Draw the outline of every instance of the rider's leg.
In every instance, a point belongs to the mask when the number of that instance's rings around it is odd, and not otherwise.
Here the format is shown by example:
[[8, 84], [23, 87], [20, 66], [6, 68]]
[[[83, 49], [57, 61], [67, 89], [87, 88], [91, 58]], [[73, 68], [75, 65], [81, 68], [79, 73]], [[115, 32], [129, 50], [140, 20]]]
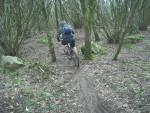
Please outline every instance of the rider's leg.
[[64, 49], [63, 47], [64, 51], [64, 53], [67, 55], [69, 55], [69, 51], [67, 45], [68, 44], [64, 45]]
[[75, 55], [78, 55], [77, 47], [73, 47], [73, 51], [77, 54]]
[[66, 44], [67, 44], [65, 40], [62, 40], [61, 43], [63, 47], [62, 48], [64, 52], [64, 54], [67, 54], [66, 48]]
[[73, 51], [78, 55], [78, 53], [77, 49], [75, 45], [75, 40], [73, 38], [72, 41], [70, 44]]

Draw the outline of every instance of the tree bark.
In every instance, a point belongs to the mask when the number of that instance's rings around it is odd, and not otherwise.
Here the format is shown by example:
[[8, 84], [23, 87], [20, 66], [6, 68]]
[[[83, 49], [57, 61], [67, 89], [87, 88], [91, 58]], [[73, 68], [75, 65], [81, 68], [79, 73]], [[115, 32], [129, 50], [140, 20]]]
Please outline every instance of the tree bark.
[[51, 53], [51, 60], [52, 62], [56, 62], [56, 57], [54, 47], [52, 40], [52, 38], [50, 34], [48, 32], [47, 34], [49, 46], [49, 53]]
[[59, 1], [60, 10], [61, 20], [64, 20], [63, 10], [62, 7], [63, 9], [62, 5], [62, 1], [61, 0], [57, 0]]
[[52, 62], [56, 62], [56, 57], [54, 48], [52, 38], [49, 32], [49, 20], [47, 12], [45, 8], [44, 1], [44, 0], [42, 2], [43, 6], [42, 4], [43, 9], [42, 7], [43, 10], [42, 11], [45, 19], [46, 25], [46, 31], [48, 39], [49, 47], [49, 51], [51, 55], [51, 60]]
[[0, 0], [0, 17], [3, 13], [4, 11], [4, 0]]
[[113, 60], [117, 60], [117, 59], [122, 47], [124, 39], [124, 32], [121, 32], [120, 37], [119, 35], [120, 42], [118, 48], [114, 57], [113, 56]]
[[133, 14], [129, 14], [129, 15], [126, 22], [124, 29], [123, 28], [119, 36], [120, 41], [119, 39], [119, 45], [115, 55], [114, 56], [112, 60], [117, 60], [119, 54], [121, 50], [123, 43], [125, 34], [126, 34], [128, 28], [131, 21], [131, 15]]
[[91, 44], [91, 39], [90, 41], [91, 37], [91, 32], [87, 25], [84, 26], [85, 32], [85, 51], [84, 49], [85, 53], [84, 51], [85, 54], [84, 55], [86, 60], [91, 60], [92, 59], [92, 55]]
[[85, 52], [84, 56], [86, 60], [91, 60], [92, 58], [91, 42], [91, 36], [92, 26], [94, 18], [94, 13], [93, 15], [95, 6], [95, 0], [80, 0], [82, 11], [84, 23], [85, 37], [85, 43], [84, 47], [85, 45], [84, 52], [85, 50], [84, 54]]
[[57, 4], [57, 0], [55, 0], [55, 16], [56, 22], [56, 26], [58, 29], [59, 22], [58, 17], [58, 13]]
[[100, 41], [100, 38], [97, 31], [96, 27], [93, 25], [93, 29], [95, 41], [98, 42]]

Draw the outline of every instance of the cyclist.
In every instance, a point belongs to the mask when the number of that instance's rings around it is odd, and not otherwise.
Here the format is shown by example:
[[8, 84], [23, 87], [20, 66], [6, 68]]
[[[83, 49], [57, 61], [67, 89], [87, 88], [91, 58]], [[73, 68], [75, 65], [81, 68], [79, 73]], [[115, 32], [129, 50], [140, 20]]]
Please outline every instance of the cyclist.
[[59, 24], [59, 26], [57, 36], [57, 40], [60, 41], [61, 41], [62, 45], [66, 46], [69, 42], [71, 48], [73, 48], [76, 53], [77, 51], [75, 45], [74, 32], [73, 27], [72, 29], [71, 25], [67, 24], [65, 21], [61, 21]]

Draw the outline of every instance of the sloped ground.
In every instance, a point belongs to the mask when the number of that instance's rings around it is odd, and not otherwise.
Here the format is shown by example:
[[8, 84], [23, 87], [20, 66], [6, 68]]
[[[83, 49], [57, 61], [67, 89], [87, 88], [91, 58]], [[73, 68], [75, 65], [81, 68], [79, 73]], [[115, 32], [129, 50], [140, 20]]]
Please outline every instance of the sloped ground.
[[75, 75], [74, 74], [75, 77], [73, 85], [69, 88], [71, 89], [75, 88], [73, 92], [79, 100], [76, 102], [79, 102], [82, 107], [82, 112], [87, 113], [149, 113], [150, 111], [150, 89], [149, 91], [150, 85], [150, 40], [149, 33], [145, 32], [141, 33], [146, 37], [143, 42], [137, 44], [131, 49], [123, 48], [123, 49], [120, 55], [120, 60], [116, 62], [112, 61], [111, 60], [112, 56], [112, 52], [115, 45], [106, 45], [108, 49], [108, 54], [105, 56], [99, 56], [96, 61], [91, 62], [87, 64]]
[[[54, 39], [57, 59], [57, 63], [53, 65], [50, 61], [50, 57], [48, 57], [48, 45], [43, 43], [39, 42], [39, 38], [44, 36], [44, 33], [39, 36], [35, 37], [26, 41], [24, 46], [21, 52], [22, 57], [27, 61], [27, 66], [20, 70], [16, 73], [6, 74], [0, 74], [0, 113], [8, 113], [12, 112], [17, 113], [25, 113], [23, 112], [32, 113], [149, 113], [150, 111], [150, 55], [150, 37], [148, 32], [142, 32], [142, 34], [147, 37], [141, 42], [134, 45], [129, 46], [131, 47], [126, 46], [123, 48], [118, 61], [111, 61], [116, 45], [111, 45], [103, 44], [107, 49], [107, 54], [102, 56], [98, 56], [96, 60], [88, 62], [89, 61], [81, 61], [81, 67], [78, 69], [73, 66], [71, 62], [67, 59], [63, 53], [63, 47], [58, 43]], [[76, 34], [77, 40], [77, 46], [80, 47], [83, 41], [84, 35], [82, 30], [78, 30]]]

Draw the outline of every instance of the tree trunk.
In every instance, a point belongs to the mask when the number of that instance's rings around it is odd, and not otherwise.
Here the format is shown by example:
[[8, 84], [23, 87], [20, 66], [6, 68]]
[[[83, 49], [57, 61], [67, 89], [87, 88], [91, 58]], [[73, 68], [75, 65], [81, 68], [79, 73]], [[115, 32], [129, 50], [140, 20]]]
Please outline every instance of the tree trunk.
[[92, 26], [94, 18], [94, 12], [95, 4], [95, 0], [80, 0], [82, 10], [84, 23], [85, 37], [85, 47], [84, 52], [85, 50], [84, 54], [85, 52], [84, 56], [86, 60], [91, 60], [92, 58], [91, 42], [91, 36]]
[[37, 18], [39, 18], [37, 23], [38, 25], [38, 32], [41, 33], [41, 28], [40, 21], [40, 17]]
[[97, 30], [95, 26], [93, 26], [94, 37], [96, 42], [99, 42], [100, 40], [100, 38], [98, 34]]
[[44, 1], [45, 0], [42, 1], [42, 5], [43, 9], [42, 7], [43, 10], [42, 11], [45, 19], [46, 25], [46, 31], [48, 39], [49, 47], [49, 51], [51, 55], [51, 61], [54, 62], [56, 61], [55, 51], [54, 48], [52, 38], [50, 34], [49, 33], [49, 21], [48, 14], [45, 8]]
[[51, 53], [51, 60], [52, 62], [56, 62], [56, 57], [54, 47], [52, 40], [52, 38], [50, 34], [48, 32], [47, 34], [49, 46], [49, 53]]
[[114, 56], [112, 60], [117, 60], [119, 54], [121, 50], [123, 44], [125, 33], [126, 35], [127, 29], [128, 29], [132, 18], [130, 17], [133, 16], [133, 15], [134, 14], [130, 13], [127, 19], [124, 27], [120, 33], [119, 38], [119, 45], [115, 55]]
[[59, 22], [58, 17], [58, 13], [57, 4], [57, 0], [55, 0], [55, 13], [56, 25], [58, 29]]
[[117, 60], [117, 59], [122, 47], [124, 39], [124, 33], [122, 31], [119, 37], [120, 41], [118, 48], [114, 57], [113, 60]]
[[60, 10], [61, 20], [64, 20], [63, 12], [62, 5], [62, 1], [61, 0], [57, 0], [59, 1]]
[[84, 26], [85, 32], [85, 47], [84, 52], [85, 54], [84, 55], [86, 60], [91, 60], [92, 59], [92, 55], [91, 44], [91, 39], [90, 41], [91, 37], [91, 32], [87, 25]]
[[0, 17], [3, 13], [4, 11], [4, 0], [0, 0]]

